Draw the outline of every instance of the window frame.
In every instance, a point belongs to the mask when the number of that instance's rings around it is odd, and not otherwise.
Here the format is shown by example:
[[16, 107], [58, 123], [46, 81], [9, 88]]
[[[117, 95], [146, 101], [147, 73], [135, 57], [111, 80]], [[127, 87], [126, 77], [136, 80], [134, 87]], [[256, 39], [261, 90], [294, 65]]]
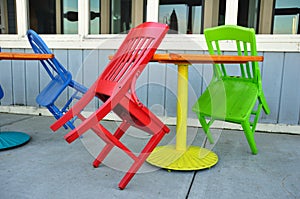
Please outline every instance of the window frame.
[[[89, 34], [89, 0], [78, 0], [78, 34], [46, 35], [42, 35], [50, 48], [59, 49], [115, 49], [122, 41], [125, 35], [107, 34], [101, 34], [97, 35]], [[26, 33], [28, 28], [28, 5], [27, 7], [28, 0], [16, 0], [17, 30], [17, 34], [0, 34], [0, 42], [2, 48], [30, 48], [26, 37]], [[300, 35], [283, 35], [261, 34], [257, 34], [258, 49], [259, 51], [300, 52]], [[205, 40], [202, 34], [194, 34], [190, 35], [167, 35], [160, 47], [163, 50], [199, 50], [200, 47], [203, 50], [207, 50]], [[238, 6], [238, 0], [226, 0], [226, 9], [231, 11], [225, 13], [225, 24], [237, 24]], [[146, 10], [147, 12], [146, 17], [146, 21], [158, 21], [159, 0], [147, 0]], [[204, 4], [212, 0], [205, 0]], [[190, 41], [196, 41], [192, 45]], [[142, 1], [140, 0], [132, 0], [135, 1]], [[111, 42], [105, 42], [109, 40]]]

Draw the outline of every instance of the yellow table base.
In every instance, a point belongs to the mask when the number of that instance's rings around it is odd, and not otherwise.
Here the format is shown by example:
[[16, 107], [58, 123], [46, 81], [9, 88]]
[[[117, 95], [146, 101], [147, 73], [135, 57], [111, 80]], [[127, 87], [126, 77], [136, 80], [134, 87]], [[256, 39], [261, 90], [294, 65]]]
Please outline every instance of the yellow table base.
[[209, 168], [215, 165], [218, 161], [218, 157], [216, 154], [209, 150], [195, 146], [187, 146], [187, 121], [188, 93], [188, 68], [189, 64], [178, 64], [178, 89], [177, 94], [178, 98], [177, 105], [176, 146], [171, 145], [165, 146], [160, 146], [155, 148], [148, 158], [147, 162], [158, 167], [173, 170], [181, 170], [185, 171], [194, 170], [199, 170]]
[[218, 156], [213, 152], [209, 150], [195, 146], [190, 146], [184, 151], [176, 150], [176, 147], [173, 145], [168, 145], [166, 146], [160, 146], [155, 148], [148, 158], [147, 162], [155, 166], [167, 169], [174, 170], [180, 170], [185, 171], [206, 169], [211, 167], [215, 165], [218, 161]]

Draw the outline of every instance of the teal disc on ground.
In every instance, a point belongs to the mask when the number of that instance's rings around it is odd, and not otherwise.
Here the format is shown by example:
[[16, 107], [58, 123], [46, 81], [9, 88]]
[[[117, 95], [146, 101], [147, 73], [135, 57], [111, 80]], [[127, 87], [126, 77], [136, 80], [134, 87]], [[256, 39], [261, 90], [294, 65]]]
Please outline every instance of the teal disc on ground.
[[4, 131], [6, 132], [0, 132], [0, 150], [3, 150], [12, 148], [24, 145], [25, 144], [29, 141], [31, 137], [28, 135], [24, 133], [20, 132], [8, 131]]

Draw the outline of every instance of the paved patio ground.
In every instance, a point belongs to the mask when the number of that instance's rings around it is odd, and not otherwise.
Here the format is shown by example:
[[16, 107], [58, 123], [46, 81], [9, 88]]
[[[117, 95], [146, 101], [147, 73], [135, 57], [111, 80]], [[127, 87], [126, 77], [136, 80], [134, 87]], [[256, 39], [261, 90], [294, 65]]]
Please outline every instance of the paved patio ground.
[[[23, 146], [9, 150], [0, 151], [0, 199], [32, 199], [103, 198], [149, 198], [196, 199], [203, 198], [207, 199], [216, 198], [228, 199], [237, 198], [257, 198], [261, 199], [280, 198], [300, 198], [300, 135], [293, 135], [256, 132], [256, 140], [259, 151], [258, 155], [252, 155], [242, 131], [225, 130], [215, 132], [220, 136], [215, 146], [208, 146], [219, 156], [219, 161], [214, 167], [205, 170], [184, 172], [180, 171], [170, 171], [154, 167], [145, 163], [140, 173], [135, 176], [124, 190], [119, 190], [118, 184], [124, 174], [122, 164], [124, 160], [118, 150], [111, 155], [104, 164], [98, 168], [93, 168], [92, 161], [102, 144], [88, 134], [81, 139], [69, 144], [62, 138], [67, 131], [62, 129], [54, 134], [49, 127], [55, 120], [51, 117], [9, 114], [0, 113], [0, 131], [18, 131], [25, 132], [31, 136], [30, 142]], [[124, 139], [129, 145], [140, 149], [139, 140], [143, 142], [147, 135], [141, 135], [133, 129]], [[202, 129], [189, 128], [189, 143], [196, 145], [202, 145], [204, 138]], [[174, 142], [174, 136], [175, 126], [170, 126], [172, 132], [164, 138], [161, 144], [166, 144]], [[112, 128], [116, 125], [113, 121], [105, 123]]]

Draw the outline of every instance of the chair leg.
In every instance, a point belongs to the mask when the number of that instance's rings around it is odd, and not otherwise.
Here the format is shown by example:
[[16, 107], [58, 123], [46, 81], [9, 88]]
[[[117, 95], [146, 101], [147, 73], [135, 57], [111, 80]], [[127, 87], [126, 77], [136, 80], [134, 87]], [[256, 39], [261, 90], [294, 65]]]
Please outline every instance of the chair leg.
[[[51, 112], [55, 119], [57, 119], [57, 120], [63, 116], [62, 112], [54, 105], [50, 105], [46, 107], [48, 108], [47, 109]], [[64, 125], [63, 125], [65, 129], [68, 129], [68, 127], [73, 130], [76, 127], [69, 121]]]
[[[115, 146], [111, 143], [107, 143], [95, 160], [94, 159], [93, 165], [96, 169], [98, 167], [108, 154], [112, 149]], [[122, 122], [122, 123], [118, 128], [114, 134], [114, 136], [118, 139], [120, 139], [126, 131], [130, 126], [131, 125], [125, 122]]]
[[253, 132], [250, 126], [250, 122], [248, 121], [244, 121], [246, 122], [242, 122], [241, 124], [243, 128], [244, 132], [245, 135], [251, 150], [253, 155], [257, 154], [258, 150], [257, 150], [255, 141], [254, 136], [254, 130]]
[[148, 143], [141, 152], [137, 159], [133, 164], [125, 175], [122, 179], [119, 184], [119, 188], [122, 190], [124, 189], [135, 174], [145, 161], [154, 149], [164, 136], [166, 133], [166, 132], [162, 130], [162, 131], [154, 135], [153, 136], [149, 141]]
[[256, 111], [251, 113], [253, 116], [254, 114], [254, 118], [252, 124], [252, 129], [251, 127], [252, 132], [255, 132], [256, 126], [258, 122], [260, 116], [261, 108], [262, 110], [262, 105], [263, 104], [259, 103]]
[[207, 124], [204, 116], [199, 113], [197, 113], [198, 118], [205, 133], [211, 145], [212, 144], [214, 143], [214, 141], [209, 129], [209, 125]]
[[268, 114], [270, 114], [270, 109], [268, 105], [263, 92], [262, 93], [259, 97], [259, 100], [262, 105], [263, 108], [265, 113]]

